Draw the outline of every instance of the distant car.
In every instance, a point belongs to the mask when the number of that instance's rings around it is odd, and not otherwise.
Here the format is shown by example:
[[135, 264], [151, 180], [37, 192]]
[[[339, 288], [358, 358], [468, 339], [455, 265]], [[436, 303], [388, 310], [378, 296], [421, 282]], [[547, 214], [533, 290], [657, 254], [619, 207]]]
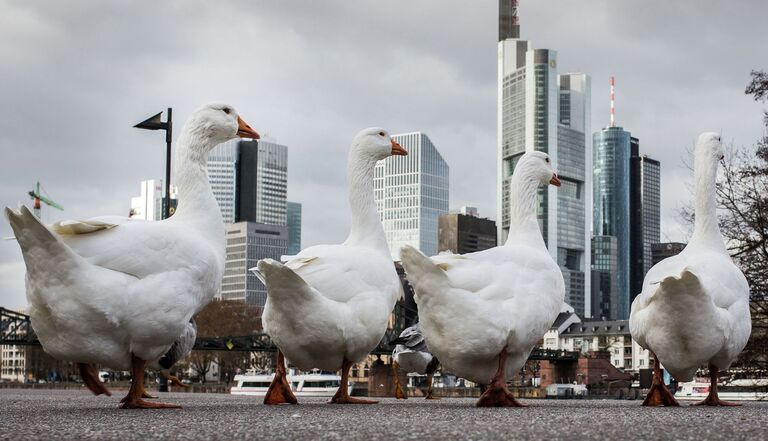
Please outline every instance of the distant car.
[[192, 381], [189, 379], [185, 378], [181, 380], [181, 383], [187, 385], [192, 384]]

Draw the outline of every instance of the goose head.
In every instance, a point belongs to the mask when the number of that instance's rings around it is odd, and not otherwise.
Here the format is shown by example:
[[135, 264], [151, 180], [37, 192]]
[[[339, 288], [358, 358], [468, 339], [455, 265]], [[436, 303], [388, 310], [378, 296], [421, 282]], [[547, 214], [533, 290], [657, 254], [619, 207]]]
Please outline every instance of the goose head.
[[394, 140], [386, 130], [376, 127], [372, 127], [363, 130], [358, 133], [353, 140], [351, 153], [356, 157], [363, 159], [370, 159], [375, 162], [386, 158], [393, 155], [407, 155], [408, 153], [401, 145]]
[[724, 158], [724, 152], [722, 146], [721, 138], [720, 134], [713, 132], [704, 132], [699, 137], [695, 149], [695, 155], [710, 162], [711, 161], [716, 163]]
[[239, 116], [237, 112], [232, 106], [224, 104], [209, 104], [203, 106], [194, 112], [186, 122], [184, 130], [200, 142], [190, 144], [190, 148], [204, 151], [192, 152], [204, 158], [208, 153], [212, 149], [217, 145], [238, 137], [244, 138], [259, 139], [259, 134]]
[[553, 169], [549, 155], [543, 152], [537, 151], [529, 151], [522, 156], [517, 165], [514, 173], [521, 173], [521, 177], [536, 181], [540, 185], [546, 185], [550, 184], [559, 187], [561, 182]]

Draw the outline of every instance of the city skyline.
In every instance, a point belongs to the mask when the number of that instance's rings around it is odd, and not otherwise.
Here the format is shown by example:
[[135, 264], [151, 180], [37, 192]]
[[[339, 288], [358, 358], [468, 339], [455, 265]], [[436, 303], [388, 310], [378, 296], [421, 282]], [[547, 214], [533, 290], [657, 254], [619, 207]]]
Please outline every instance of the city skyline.
[[[177, 24], [178, 13], [166, 5], [158, 6], [158, 16], [170, 17], [170, 29], [153, 20], [136, 30], [138, 11], [116, 10], [116, 4], [93, 5], [79, 16], [66, 13], [77, 6], [14, 4], [4, 9], [3, 47], [0, 71], [10, 86], [0, 120], [6, 136], [0, 147], [5, 158], [0, 203], [11, 206], [26, 201], [26, 192], [37, 178], [68, 209], [62, 213], [44, 212], [45, 221], [126, 213], [139, 181], [162, 174], [164, 151], [160, 135], [130, 128], [151, 109], [174, 106], [176, 128], [195, 107], [212, 100], [231, 102], [258, 130], [268, 129], [292, 147], [291, 199], [304, 202], [305, 246], [343, 240], [349, 228], [343, 173], [349, 142], [358, 129], [375, 123], [395, 132], [417, 127], [430, 135], [452, 167], [453, 176], [478, 185], [452, 185], [451, 206], [472, 203], [488, 214], [495, 213], [495, 68], [494, 47], [498, 6], [495, 1], [472, 5], [460, 5], [359, 2], [353, 5], [336, 2], [295, 10], [285, 5], [265, 5], [251, 16], [235, 19], [241, 12], [223, 5], [202, 7], [184, 22], [197, 30], [195, 37]], [[699, 29], [712, 18], [713, 4], [654, 2], [620, 6], [604, 2], [522, 2], [523, 33], [538, 46], [558, 49], [560, 65], [589, 73], [597, 85], [613, 74], [622, 79], [617, 92], [623, 102], [616, 120], [643, 140], [647, 154], [663, 162], [661, 240], [686, 241], [687, 228], [677, 220], [675, 210], [690, 198], [685, 185], [691, 178], [680, 161], [700, 131], [717, 130], [738, 145], [751, 145], [761, 134], [761, 106], [742, 94], [751, 69], [762, 67], [754, 54], [768, 52], [768, 43], [758, 35], [764, 2], [741, 2], [718, 20], [718, 27]], [[23, 306], [23, 264], [17, 248], [8, 242], [0, 246], [0, 296], [8, 307]], [[249, 42], [251, 52], [270, 59], [269, 70], [260, 61], [239, 61], [242, 48], [221, 46], [223, 34]], [[126, 15], [98, 40], [91, 38], [109, 16]], [[593, 115], [607, 115], [608, 103], [593, 93]], [[348, 17], [373, 17], [364, 31]], [[320, 31], [318, 21], [337, 30], [332, 37]], [[9, 237], [10, 228], [2, 221], [0, 236]], [[296, 22], [286, 29], [275, 27], [274, 22]], [[314, 76], [306, 82], [303, 72], [311, 65]], [[452, 33], [442, 31], [446, 21], [456, 25]], [[585, 22], [590, 22], [590, 32], [583, 32]]]

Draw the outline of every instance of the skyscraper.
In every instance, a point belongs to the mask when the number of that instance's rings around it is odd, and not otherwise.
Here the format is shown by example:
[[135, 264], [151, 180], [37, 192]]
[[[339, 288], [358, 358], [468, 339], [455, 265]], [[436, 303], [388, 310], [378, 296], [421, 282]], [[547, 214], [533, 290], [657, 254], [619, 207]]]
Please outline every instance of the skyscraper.
[[449, 167], [428, 137], [419, 131], [392, 136], [398, 143], [409, 152], [408, 156], [392, 156], [376, 164], [374, 179], [374, 193], [376, 203], [393, 258], [399, 260], [400, 247], [408, 243], [428, 255], [435, 255], [438, 251], [438, 219], [440, 215], [448, 213], [449, 195]]
[[247, 221], [278, 225], [286, 225], [287, 165], [287, 147], [270, 140], [251, 141], [243, 140], [233, 140], [219, 145], [212, 150], [208, 158], [208, 166], [209, 180], [215, 197], [220, 207], [225, 223]]
[[652, 246], [660, 242], [660, 162], [639, 153], [639, 139], [632, 137], [631, 142], [630, 173], [630, 207], [631, 219], [630, 250], [630, 304], [641, 291], [644, 277], [653, 265]]
[[563, 271], [566, 284], [566, 301], [581, 315], [588, 314], [592, 304], [587, 301], [591, 287], [589, 234], [590, 176], [585, 170], [591, 159], [588, 137], [590, 133], [590, 77], [580, 73], [558, 74], [557, 51], [545, 49], [532, 49], [530, 42], [519, 38], [519, 26], [516, 0], [500, 0], [498, 59], [497, 141], [498, 161], [498, 238], [500, 243], [506, 242], [509, 228], [509, 197], [511, 177], [518, 160], [526, 151], [535, 150], [547, 152], [564, 186], [560, 189], [549, 187], [540, 189], [538, 219], [548, 249]]
[[[602, 292], [609, 284], [603, 283], [593, 291], [593, 304], [601, 304], [600, 311], [595, 312], [609, 319], [628, 319], [632, 300], [640, 293], [645, 275], [652, 265], [651, 246], [659, 241], [660, 233], [660, 162], [639, 154], [639, 139], [631, 136], [630, 132], [615, 125], [614, 80], [611, 77], [611, 106], [610, 125], [593, 134], [593, 224], [594, 232], [593, 247], [595, 254], [593, 261], [593, 270], [614, 280], [610, 285], [611, 293]], [[609, 237], [615, 238], [616, 246], [606, 246]], [[608, 299], [616, 304], [604, 305]]]
[[245, 221], [226, 225], [226, 257], [225, 270], [220, 293], [216, 296], [221, 300], [235, 300], [244, 301], [250, 304], [263, 307], [266, 301], [266, 289], [263, 283], [252, 273], [248, 270], [256, 266], [259, 259], [268, 258], [279, 260], [281, 256], [287, 253], [288, 237], [288, 227], [281, 225], [268, 225]]
[[288, 237], [287, 255], [293, 255], [298, 254], [301, 250], [301, 239], [302, 217], [302, 206], [300, 203], [292, 202], [287, 202], [287, 215]]
[[[616, 316], [606, 317], [610, 319], [628, 319], [629, 311], [629, 274], [630, 252], [630, 188], [629, 170], [630, 162], [630, 142], [631, 134], [620, 127], [608, 126], [593, 134], [593, 225], [595, 237], [608, 236], [615, 237], [617, 242], [615, 275], [617, 280], [613, 286], [618, 292], [610, 296], [619, 302], [615, 306]], [[595, 256], [596, 263], [604, 259], [600, 256]], [[607, 267], [601, 267], [599, 271], [608, 271]], [[606, 249], [603, 247], [596, 247], [597, 251]]]

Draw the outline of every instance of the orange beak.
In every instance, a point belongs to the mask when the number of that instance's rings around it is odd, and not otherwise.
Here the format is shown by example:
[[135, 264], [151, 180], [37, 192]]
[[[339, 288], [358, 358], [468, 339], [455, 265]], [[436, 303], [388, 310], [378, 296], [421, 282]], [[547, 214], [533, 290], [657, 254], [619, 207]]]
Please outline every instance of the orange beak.
[[408, 152], [398, 143], [393, 139], [391, 140], [392, 148], [392, 155], [404, 155], [402, 156], [408, 155]]
[[251, 126], [242, 119], [238, 115], [238, 127], [237, 136], [243, 138], [260, 139], [260, 135], [256, 131], [250, 127]]
[[559, 187], [561, 186], [561, 182], [558, 177], [556, 173], [553, 173], [553, 175], [549, 183], [554, 186]]

